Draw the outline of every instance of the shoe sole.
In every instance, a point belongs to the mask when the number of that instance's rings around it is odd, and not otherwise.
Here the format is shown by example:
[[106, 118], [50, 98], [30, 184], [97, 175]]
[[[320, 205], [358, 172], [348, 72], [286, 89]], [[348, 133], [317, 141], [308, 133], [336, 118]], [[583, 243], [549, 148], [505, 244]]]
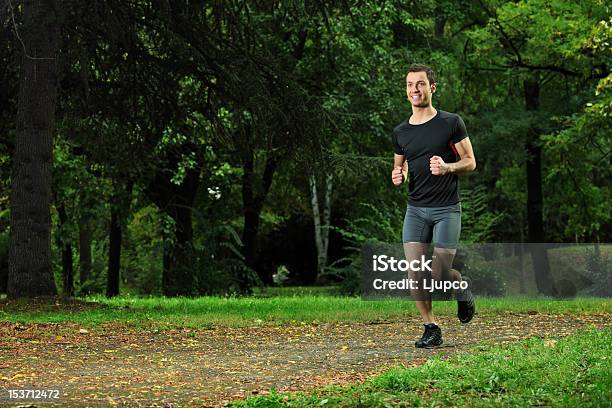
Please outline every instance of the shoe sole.
[[427, 346], [422, 348], [429, 349], [434, 349], [442, 347], [443, 343], [442, 339], [439, 344], [435, 345]]
[[443, 339], [441, 339], [439, 343], [434, 345], [426, 346], [419, 346], [415, 344], [415, 348], [419, 348], [430, 349], [436, 348], [442, 346], [443, 342]]
[[[475, 304], [474, 299], [472, 294], [472, 302], [473, 310], [470, 316], [466, 319], [461, 319], [461, 317], [457, 316], [458, 320], [463, 324], [466, 324], [470, 322], [473, 318], [475, 314]], [[467, 281], [470, 286], [472, 283], [471, 279], [468, 277], [466, 276], [462, 278]]]
[[460, 322], [464, 324], [469, 323], [473, 318], [475, 314], [475, 304], [474, 304], [472, 313], [471, 314], [468, 318], [464, 319], [462, 319], [458, 316], [457, 316]]

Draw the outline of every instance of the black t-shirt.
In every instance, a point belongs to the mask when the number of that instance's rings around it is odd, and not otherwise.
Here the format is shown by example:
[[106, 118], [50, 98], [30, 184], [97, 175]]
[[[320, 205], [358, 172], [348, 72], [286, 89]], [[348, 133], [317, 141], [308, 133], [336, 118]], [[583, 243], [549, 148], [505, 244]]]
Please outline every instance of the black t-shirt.
[[468, 136], [464, 122], [459, 115], [438, 110], [436, 116], [423, 124], [413, 125], [406, 120], [394, 128], [392, 139], [395, 153], [405, 156], [408, 162], [409, 172], [409, 204], [422, 207], [438, 207], [456, 204], [460, 201], [458, 191], [458, 175], [449, 173], [442, 176], [432, 175], [430, 169], [430, 158], [435, 155], [439, 156], [447, 163], [453, 163], [457, 161], [457, 155], [454, 145]]

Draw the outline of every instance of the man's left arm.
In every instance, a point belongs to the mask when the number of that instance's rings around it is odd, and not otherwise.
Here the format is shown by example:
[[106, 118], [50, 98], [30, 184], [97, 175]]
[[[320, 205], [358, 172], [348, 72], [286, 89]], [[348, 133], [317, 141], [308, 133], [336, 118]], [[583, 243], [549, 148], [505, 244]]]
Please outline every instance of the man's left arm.
[[468, 136], [454, 145], [457, 152], [460, 157], [460, 160], [454, 163], [445, 163], [440, 156], [433, 156], [430, 160], [430, 170], [433, 175], [444, 175], [449, 173], [453, 173], [457, 174], [470, 172], [475, 170], [476, 166], [476, 162], [472, 146]]
[[472, 146], [469, 137], [467, 137], [454, 145], [457, 152], [460, 158], [460, 160], [454, 163], [448, 163], [449, 171], [447, 172], [454, 173], [462, 173], [471, 172], [475, 170], [476, 166], [476, 162]]

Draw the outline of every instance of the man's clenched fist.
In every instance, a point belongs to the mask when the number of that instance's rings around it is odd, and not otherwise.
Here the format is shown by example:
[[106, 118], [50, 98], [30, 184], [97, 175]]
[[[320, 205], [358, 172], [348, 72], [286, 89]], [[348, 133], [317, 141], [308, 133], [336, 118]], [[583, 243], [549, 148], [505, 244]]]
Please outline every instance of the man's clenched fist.
[[400, 166], [395, 166], [392, 172], [392, 181], [395, 186], [400, 186], [404, 181], [404, 176], [402, 172], [402, 167]]
[[444, 175], [451, 171], [450, 170], [448, 163], [447, 165], [440, 156], [432, 156], [430, 160], [430, 170], [433, 175]]

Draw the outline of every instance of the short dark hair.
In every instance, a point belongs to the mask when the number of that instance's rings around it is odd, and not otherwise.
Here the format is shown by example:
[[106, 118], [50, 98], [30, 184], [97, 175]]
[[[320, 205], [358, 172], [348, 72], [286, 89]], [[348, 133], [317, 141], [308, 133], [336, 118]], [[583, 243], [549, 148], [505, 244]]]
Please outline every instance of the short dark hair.
[[408, 72], [425, 72], [427, 76], [428, 80], [430, 84], [434, 84], [436, 82], [435, 79], [435, 74], [432, 68], [424, 64], [420, 64], [416, 63], [414, 64], [413, 64], [409, 67]]

